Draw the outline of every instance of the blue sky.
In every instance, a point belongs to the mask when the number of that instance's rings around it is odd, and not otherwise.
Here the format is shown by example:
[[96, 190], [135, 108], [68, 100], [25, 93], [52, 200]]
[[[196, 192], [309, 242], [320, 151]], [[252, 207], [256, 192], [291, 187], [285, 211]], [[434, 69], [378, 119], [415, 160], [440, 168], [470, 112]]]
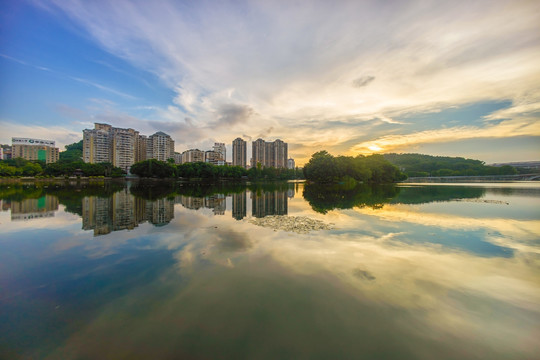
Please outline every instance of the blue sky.
[[287, 2], [283, 1], [127, 1], [26, 0], [0, 2], [0, 143], [11, 143], [11, 137], [35, 137], [56, 140], [59, 147], [82, 139], [82, 129], [93, 127], [93, 122], [106, 122], [118, 127], [132, 127], [148, 135], [160, 130], [174, 137], [177, 152], [192, 148], [209, 149], [215, 140], [230, 144], [235, 137], [275, 139], [279, 137], [290, 144], [289, 153], [301, 165], [313, 152], [325, 149], [335, 154], [366, 154], [376, 152], [414, 152], [475, 158], [490, 162], [540, 160], [540, 3], [536, 1], [336, 1]]

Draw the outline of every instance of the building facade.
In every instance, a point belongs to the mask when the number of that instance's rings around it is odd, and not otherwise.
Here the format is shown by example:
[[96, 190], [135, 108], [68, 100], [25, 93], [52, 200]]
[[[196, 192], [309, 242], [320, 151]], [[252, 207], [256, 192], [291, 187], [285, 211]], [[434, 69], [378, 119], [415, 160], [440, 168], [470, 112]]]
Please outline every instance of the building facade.
[[240, 138], [236, 138], [233, 142], [232, 145], [232, 165], [235, 166], [240, 166], [246, 168], [247, 164], [247, 142]]
[[295, 160], [293, 158], [289, 158], [287, 162], [287, 168], [290, 169], [295, 169]]
[[166, 161], [169, 159], [174, 157], [174, 142], [171, 137], [167, 134], [163, 132], [159, 131], [152, 135], [148, 138], [147, 147], [151, 149], [151, 155], [148, 159], [152, 158], [161, 161]]
[[127, 172], [132, 165], [136, 162], [136, 146], [139, 136], [139, 132], [132, 129], [112, 128], [111, 140], [112, 146], [112, 164], [117, 167], [118, 167]]
[[156, 159], [161, 161], [165, 161], [174, 156], [174, 142], [169, 135], [162, 132], [158, 132], [149, 137], [139, 134], [139, 132], [133, 129], [115, 128], [108, 124], [95, 123], [95, 129], [83, 129], [83, 161], [89, 163], [98, 163], [109, 162], [127, 172], [134, 163], [150, 159]]
[[252, 161], [251, 166], [256, 168], [258, 163], [262, 166], [266, 166], [266, 142], [260, 138], [253, 142], [252, 143]]
[[252, 167], [257, 166], [257, 164], [261, 164], [261, 166], [266, 167], [285, 168], [287, 167], [288, 149], [288, 144], [278, 139], [273, 142], [267, 142], [259, 138], [252, 143]]
[[177, 165], [182, 164], [182, 153], [175, 152], [173, 156], [175, 164]]
[[219, 157], [217, 161], [216, 165], [225, 165], [226, 159], [226, 148], [225, 143], [215, 143], [213, 147], [213, 151], [219, 154]]
[[198, 149], [189, 149], [191, 150], [184, 151], [182, 154], [182, 162], [184, 163], [197, 162], [204, 162], [205, 160], [205, 152]]
[[59, 158], [59, 149], [55, 147], [55, 141], [38, 139], [24, 138], [12, 138], [11, 158], [22, 158], [28, 160], [38, 160], [45, 161], [47, 164], [57, 162]]
[[218, 152], [211, 150], [207, 151], [205, 151], [205, 162], [210, 163], [214, 165], [223, 165], [224, 163], [223, 161], [222, 154]]

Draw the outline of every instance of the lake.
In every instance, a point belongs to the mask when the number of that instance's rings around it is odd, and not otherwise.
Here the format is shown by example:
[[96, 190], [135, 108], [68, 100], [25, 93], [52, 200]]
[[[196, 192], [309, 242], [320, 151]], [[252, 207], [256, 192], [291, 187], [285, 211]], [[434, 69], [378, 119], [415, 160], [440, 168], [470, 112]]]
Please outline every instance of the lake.
[[[105, 359], [535, 359], [540, 355], [540, 182], [482, 184], [413, 184], [346, 187], [288, 183], [261, 185], [149, 182], [73, 182], [57, 183], [1, 184], [0, 194], [0, 358]], [[252, 223], [257, 219], [282, 219], [286, 216], [313, 219], [332, 228], [308, 232], [285, 231]]]

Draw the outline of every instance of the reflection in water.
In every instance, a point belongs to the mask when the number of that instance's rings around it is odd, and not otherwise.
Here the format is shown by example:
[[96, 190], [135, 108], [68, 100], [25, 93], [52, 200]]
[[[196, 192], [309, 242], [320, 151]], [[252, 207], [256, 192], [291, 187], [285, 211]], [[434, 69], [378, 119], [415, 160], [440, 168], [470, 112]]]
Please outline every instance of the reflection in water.
[[174, 217], [174, 202], [166, 198], [150, 201], [140, 198], [136, 198], [126, 190], [113, 193], [110, 197], [105, 198], [94, 196], [83, 198], [82, 227], [85, 230], [94, 230], [94, 236], [107, 234], [112, 231], [125, 230], [132, 230], [140, 224], [147, 221], [157, 226], [165, 225], [171, 221]]
[[50, 195], [46, 195], [38, 198], [31, 198], [25, 199], [11, 203], [11, 221], [20, 220], [27, 220], [51, 217], [54, 217], [54, 213], [58, 210], [58, 198]]
[[258, 190], [251, 193], [252, 205], [252, 216], [259, 218], [264, 217], [270, 215], [287, 215], [288, 211], [288, 200], [286, 191], [275, 190], [271, 191]]
[[232, 216], [237, 220], [241, 220], [245, 217], [247, 213], [246, 206], [246, 191], [245, 191], [238, 193], [234, 193], [232, 196]]
[[[0, 188], [3, 212], [0, 219], [0, 358], [200, 358], [311, 359], [315, 358], [430, 359], [482, 358], [497, 359], [534, 358], [539, 353], [540, 285], [540, 189], [506, 189], [489, 187], [383, 186], [336, 187], [328, 188], [299, 184], [256, 186], [142, 182], [118, 186], [112, 184], [20, 187]], [[335, 230], [298, 234], [257, 227], [241, 219], [279, 213], [312, 218], [337, 224]], [[54, 218], [22, 222], [9, 220], [15, 211], [57, 211]], [[493, 199], [501, 202], [464, 202], [457, 199]], [[166, 227], [138, 226], [144, 221]]]

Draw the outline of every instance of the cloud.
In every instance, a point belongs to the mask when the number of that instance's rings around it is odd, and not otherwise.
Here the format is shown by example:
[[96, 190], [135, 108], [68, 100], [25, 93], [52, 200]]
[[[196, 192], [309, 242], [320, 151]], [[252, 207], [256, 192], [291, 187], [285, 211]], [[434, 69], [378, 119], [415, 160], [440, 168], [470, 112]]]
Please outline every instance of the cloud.
[[11, 137], [24, 137], [42, 139], [56, 140], [56, 146], [62, 150], [65, 145], [80, 141], [82, 137], [82, 133], [66, 128], [58, 126], [48, 126], [46, 127], [34, 125], [23, 125], [19, 123], [0, 120], [0, 127], [2, 130], [0, 137], [0, 143], [7, 144], [11, 144]]
[[482, 138], [506, 138], [511, 133], [513, 137], [522, 136], [540, 136], [540, 123], [534, 120], [528, 121], [520, 121], [508, 120], [498, 124], [484, 127], [466, 126], [423, 131], [405, 134], [388, 135], [380, 137], [374, 140], [366, 141], [353, 146], [351, 150], [356, 153], [372, 153], [374, 148], [378, 151], [385, 152], [396, 151], [414, 146], [419, 144], [449, 142], [467, 139]]
[[217, 120], [212, 125], [219, 128], [227, 126], [231, 126], [242, 123], [247, 123], [254, 112], [253, 109], [248, 106], [244, 105], [232, 104], [224, 104], [219, 107]]
[[270, 127], [264, 130], [255, 137], [257, 138], [263, 138], [267, 137], [272, 133], [274, 129], [273, 127]]
[[[163, 0], [158, 7], [135, 2], [94, 2], [53, 0], [40, 6], [66, 15], [87, 32], [100, 47], [139, 68], [153, 73], [175, 93], [170, 105], [154, 111], [155, 120], [181, 123], [187, 115], [206, 132], [206, 138], [220, 138], [227, 143], [241, 134], [260, 134], [267, 137], [266, 129], [272, 128], [272, 135], [293, 143], [305, 142], [310, 150], [317, 147], [341, 149], [361, 132], [375, 140], [386, 139], [388, 129], [376, 129], [371, 123], [387, 123], [402, 134], [410, 134], [408, 124], [395, 120], [406, 114], [425, 113], [482, 101], [508, 100], [517, 105], [523, 93], [538, 100], [540, 41], [540, 6], [532, 1], [482, 1], [453, 3], [412, 0], [385, 6], [378, 1], [343, 1], [337, 5], [321, 0], [308, 7], [292, 2], [241, 2], [233, 5], [226, 2], [202, 1], [186, 4]], [[429, 130], [434, 134], [448, 133], [447, 124], [439, 123]], [[466, 136], [466, 131], [490, 132], [489, 125], [479, 127], [453, 133]], [[506, 136], [522, 136], [518, 127], [510, 127]], [[349, 125], [328, 130], [337, 118]], [[449, 141], [442, 134], [437, 141]], [[187, 136], [179, 133], [184, 142]]]
[[375, 80], [375, 77], [373, 76], [363, 76], [353, 80], [352, 84], [354, 88], [355, 87], [364, 87], [366, 86], [374, 80]]

